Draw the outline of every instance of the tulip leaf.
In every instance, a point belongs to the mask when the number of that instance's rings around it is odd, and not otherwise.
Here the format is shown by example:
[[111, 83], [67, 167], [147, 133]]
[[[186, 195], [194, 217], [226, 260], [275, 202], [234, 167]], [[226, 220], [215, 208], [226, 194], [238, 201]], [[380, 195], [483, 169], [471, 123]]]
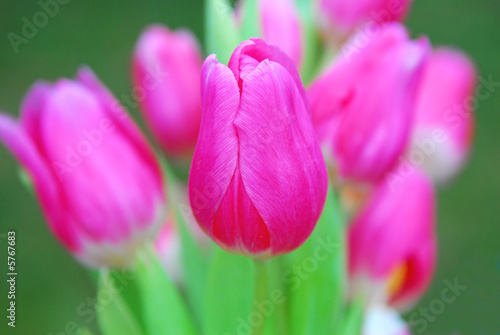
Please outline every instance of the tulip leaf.
[[94, 333], [87, 328], [79, 328], [79, 333], [77, 334], [84, 335], [94, 335]]
[[144, 334], [138, 322], [136, 317], [132, 312], [122, 295], [120, 287], [113, 278], [113, 276], [108, 270], [102, 270], [99, 276], [96, 307], [98, 323], [102, 334], [107, 335], [123, 334], [124, 335], [142, 335]]
[[203, 255], [198, 244], [194, 239], [187, 225], [186, 220], [194, 220], [192, 213], [186, 205], [180, 204], [176, 211], [176, 216], [181, 239], [181, 256], [183, 267], [183, 277], [185, 282], [187, 298], [190, 306], [194, 313], [197, 320], [201, 320], [203, 302], [206, 278], [207, 276], [207, 260]]
[[342, 329], [339, 334], [344, 335], [357, 335], [361, 334], [361, 326], [363, 321], [363, 317], [364, 305], [362, 301], [358, 300], [352, 303], [347, 310], [345, 316], [342, 318], [343, 322]]
[[206, 29], [206, 48], [208, 54], [216, 54], [219, 61], [224, 64], [227, 64], [233, 51], [239, 45], [239, 34], [235, 23], [234, 12], [227, 0], [207, 0], [205, 5], [206, 17]]
[[153, 335], [157, 334], [168, 335], [175, 335], [182, 334], [189, 335], [197, 333], [193, 322], [185, 304], [179, 292], [166, 273], [156, 257], [153, 251], [139, 255], [139, 263], [136, 269], [137, 282], [140, 295], [143, 315], [142, 315], [148, 335]]
[[333, 334], [334, 323], [339, 321], [339, 315], [342, 310], [342, 303], [344, 299], [344, 283], [346, 274], [345, 267], [345, 249], [344, 226], [337, 200], [333, 192], [329, 190], [324, 209], [315, 229], [307, 241], [298, 249], [286, 257], [288, 269], [283, 272], [283, 280], [287, 285], [287, 294], [289, 298], [289, 310], [290, 334], [304, 335]]
[[230, 254], [221, 249], [216, 247], [210, 264], [203, 311], [203, 334], [207, 335], [252, 334], [252, 327], [249, 323], [249, 318], [252, 312], [252, 304], [254, 297], [254, 268], [252, 260], [243, 256]]
[[181, 241], [181, 258], [183, 267], [182, 274], [185, 286], [188, 303], [191, 310], [192, 310], [197, 321], [201, 321], [202, 307], [202, 303], [204, 296], [205, 283], [207, 274], [207, 257], [203, 255], [199, 245], [192, 234], [188, 224], [197, 224], [188, 202], [183, 204], [177, 187], [178, 183], [175, 178], [175, 174], [170, 165], [159, 156], [159, 160], [162, 167], [163, 174], [167, 181], [166, 187], [169, 192], [169, 196], [171, 207], [174, 212]]

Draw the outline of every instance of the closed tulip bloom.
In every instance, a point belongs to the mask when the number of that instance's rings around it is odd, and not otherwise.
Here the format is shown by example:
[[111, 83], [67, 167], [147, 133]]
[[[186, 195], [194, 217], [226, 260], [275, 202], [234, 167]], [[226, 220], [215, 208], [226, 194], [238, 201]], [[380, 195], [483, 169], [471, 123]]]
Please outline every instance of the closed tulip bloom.
[[446, 182], [455, 177], [465, 164], [471, 144], [474, 124], [473, 109], [476, 103], [474, 95], [475, 79], [475, 69], [469, 58], [457, 51], [446, 49], [438, 49], [432, 56], [430, 61], [425, 70], [417, 101], [417, 110], [413, 133], [412, 147], [408, 155], [411, 162], [424, 168], [435, 181], [442, 183]]
[[399, 24], [388, 24], [375, 36], [360, 48], [356, 46], [356, 36], [346, 48], [346, 52], [322, 75], [313, 82], [308, 91], [313, 122], [319, 138], [331, 154], [341, 178], [363, 183], [375, 183], [396, 164], [398, 156], [402, 155], [408, 143], [414, 111], [415, 97], [429, 48], [426, 40], [411, 41], [404, 27]]
[[327, 27], [335, 30], [336, 35], [346, 35], [362, 24], [371, 24], [366, 27], [372, 30], [373, 26], [378, 27], [385, 23], [396, 21], [401, 21], [405, 16], [410, 4], [411, 0], [359, 0], [355, 1], [345, 0], [319, 0], [319, 6], [321, 15], [326, 22]]
[[351, 291], [354, 296], [360, 295], [365, 297], [368, 306], [391, 306], [397, 308], [403, 308], [411, 304], [420, 297], [430, 282], [435, 264], [436, 252], [436, 246], [434, 228], [434, 195], [431, 182], [423, 172], [415, 169], [407, 174], [404, 180], [395, 187], [386, 182], [381, 182], [377, 187], [365, 207], [354, 219], [349, 228], [348, 237], [348, 255], [350, 282], [352, 283]]
[[156, 139], [167, 154], [177, 157], [191, 157], [196, 144], [201, 118], [200, 78], [202, 61], [198, 44], [194, 36], [189, 31], [172, 31], [160, 25], [154, 25], [145, 30], [136, 45], [133, 62], [133, 77], [136, 91], [141, 92], [138, 99], [143, 114]]
[[75, 81], [62, 79], [53, 84], [42, 82], [35, 84], [26, 96], [19, 121], [0, 113], [0, 139], [13, 153], [31, 176], [35, 190], [50, 228], [59, 240], [84, 264], [93, 267], [105, 266], [116, 267], [127, 266], [133, 262], [135, 250], [154, 237], [159, 224], [163, 222], [166, 212], [162, 175], [153, 153], [139, 131], [130, 120], [125, 117], [123, 110], [110, 93], [89, 69], [83, 68]]
[[202, 96], [203, 112], [200, 133], [191, 168], [189, 182], [189, 196], [194, 215], [202, 228], [215, 242], [228, 251], [263, 258], [288, 252], [300, 246], [312, 232], [323, 208], [327, 189], [326, 167], [309, 116], [304, 89], [297, 71], [291, 59], [276, 47], [267, 44], [258, 38], [243, 42], [234, 52], [227, 67], [219, 63], [214, 55], [207, 57], [202, 70]]
[[260, 0], [259, 4], [261, 19], [262, 38], [268, 43], [277, 46], [289, 56], [293, 61], [296, 67], [300, 68], [302, 57], [302, 35], [300, 17], [294, 0]]

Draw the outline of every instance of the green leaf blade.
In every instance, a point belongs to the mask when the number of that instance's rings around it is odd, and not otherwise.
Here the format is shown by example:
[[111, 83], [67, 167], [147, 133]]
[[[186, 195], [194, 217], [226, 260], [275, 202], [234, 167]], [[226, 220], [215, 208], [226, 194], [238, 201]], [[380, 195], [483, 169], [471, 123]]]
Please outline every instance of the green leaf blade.
[[139, 324], [136, 317], [132, 312], [122, 295], [120, 288], [115, 285], [112, 274], [108, 271], [103, 271], [99, 274], [97, 301], [96, 307], [98, 323], [102, 333], [105, 335], [112, 335], [116, 334], [127, 335], [145, 335]]
[[334, 323], [338, 321], [343, 305], [346, 270], [345, 269], [345, 245], [344, 228], [338, 204], [333, 192], [329, 190], [324, 210], [311, 237], [302, 246], [287, 257], [288, 269], [285, 273], [284, 281], [288, 284], [287, 288], [289, 299], [289, 317], [291, 334], [303, 335], [332, 334], [334, 327]]
[[248, 319], [252, 312], [252, 305], [254, 297], [254, 268], [251, 260], [243, 256], [230, 254], [219, 248], [216, 248], [210, 265], [205, 298], [203, 324], [203, 334], [208, 335], [222, 335], [237, 334], [240, 328], [249, 328]]

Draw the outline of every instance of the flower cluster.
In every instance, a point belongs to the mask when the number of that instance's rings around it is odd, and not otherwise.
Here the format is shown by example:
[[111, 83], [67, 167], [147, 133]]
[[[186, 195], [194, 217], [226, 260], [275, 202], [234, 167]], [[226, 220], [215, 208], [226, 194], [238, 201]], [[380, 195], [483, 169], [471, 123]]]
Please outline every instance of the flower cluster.
[[[410, 328], [398, 315], [412, 307], [429, 285], [436, 262], [435, 187], [451, 182], [465, 164], [473, 137], [473, 112], [465, 102], [473, 93], [476, 69], [462, 52], [444, 47], [433, 48], [427, 37], [412, 39], [401, 22], [410, 6], [409, 0], [323, 0], [313, 1], [275, 0], [241, 1], [233, 8], [223, 0], [208, 0], [207, 5], [206, 60], [195, 36], [186, 30], [174, 30], [157, 23], [144, 29], [134, 49], [131, 75], [136, 89], [144, 94], [138, 100], [143, 117], [163, 155], [157, 155], [128, 114], [88, 67], [82, 67], [74, 80], [62, 79], [53, 84], [41, 81], [34, 84], [23, 101], [19, 121], [0, 113], [0, 140], [11, 150], [28, 174], [50, 228], [65, 247], [86, 267], [136, 270], [142, 284], [157, 273], [151, 270], [152, 257], [158, 257], [172, 281], [164, 291], [181, 289], [187, 292], [187, 309], [179, 293], [172, 293], [170, 302], [155, 306], [150, 291], [143, 291], [143, 305], [164, 308], [164, 313], [173, 313], [174, 333], [195, 334], [197, 327], [207, 334], [235, 333], [260, 334], [268, 324], [267, 334], [306, 334], [301, 329], [315, 329], [314, 334], [350, 334], [348, 327], [357, 312], [361, 334], [409, 334]], [[258, 312], [267, 300], [274, 311], [285, 305], [284, 322], [266, 315], [258, 322], [220, 317], [206, 322], [215, 312], [211, 306], [227, 305], [224, 288], [213, 282], [222, 267], [241, 280], [242, 292], [254, 292]], [[272, 267], [271, 273], [283, 271], [283, 283], [309, 281], [306, 294], [296, 284], [271, 291], [272, 285], [263, 280], [262, 267]], [[330, 263], [318, 255], [331, 236], [340, 244]], [[146, 334], [172, 333], [154, 328], [162, 324], [158, 318], [146, 318], [136, 326], [145, 328]], [[256, 287], [244, 287], [248, 257], [255, 260]], [[310, 269], [308, 277], [298, 272], [297, 262]], [[323, 284], [338, 288], [338, 294], [322, 291]], [[312, 317], [297, 307], [308, 302]], [[113, 323], [101, 316], [101, 326], [106, 329]], [[157, 256], [143, 256], [150, 245]], [[228, 253], [248, 256], [233, 261]], [[274, 298], [276, 292], [285, 292], [287, 299]], [[157, 70], [167, 74], [160, 78], [154, 75]]]

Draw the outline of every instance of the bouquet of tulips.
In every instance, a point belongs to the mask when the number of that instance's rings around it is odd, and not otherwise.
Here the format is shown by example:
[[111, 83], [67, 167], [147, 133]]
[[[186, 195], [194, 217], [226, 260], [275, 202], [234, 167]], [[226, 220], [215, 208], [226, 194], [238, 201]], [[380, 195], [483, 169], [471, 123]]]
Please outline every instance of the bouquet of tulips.
[[[137, 42], [132, 58], [133, 98], [120, 103], [88, 67], [81, 67], [75, 79], [62, 79], [53, 84], [43, 81], [35, 82], [23, 100], [19, 121], [0, 113], [0, 140], [20, 161], [25, 183], [35, 191], [51, 231], [75, 258], [90, 271], [96, 283], [96, 309], [99, 329], [106, 335], [206, 334], [211, 335], [352, 335], [400, 335], [423, 331], [421, 320], [404, 321], [401, 314], [410, 311], [430, 283], [436, 260], [435, 209], [434, 186], [449, 183], [465, 164], [472, 135], [475, 70], [470, 60], [460, 52], [447, 48], [433, 49], [425, 36], [413, 41], [400, 21], [405, 17], [410, 0], [244, 0], [232, 5], [224, 0], [206, 0], [205, 59], [196, 39], [188, 30], [173, 30], [159, 24], [145, 28]], [[159, 149], [153, 150], [122, 104], [138, 104]]]

